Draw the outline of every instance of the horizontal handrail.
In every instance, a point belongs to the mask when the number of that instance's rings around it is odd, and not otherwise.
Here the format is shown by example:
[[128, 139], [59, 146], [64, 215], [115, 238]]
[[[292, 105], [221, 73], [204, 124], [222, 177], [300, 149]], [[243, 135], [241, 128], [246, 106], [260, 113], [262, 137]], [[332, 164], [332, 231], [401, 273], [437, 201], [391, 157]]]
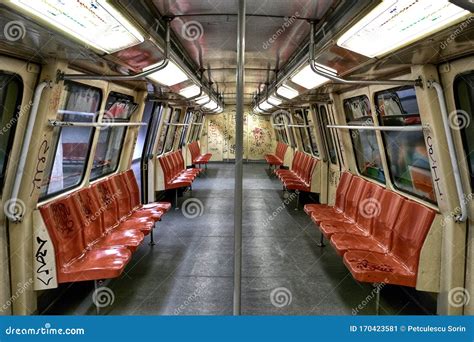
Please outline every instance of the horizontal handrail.
[[327, 125], [328, 128], [345, 129], [363, 130], [384, 131], [420, 131], [424, 130], [422, 125], [400, 126], [368, 126], [346, 125]]
[[48, 122], [49, 126], [56, 127], [116, 127], [139, 126], [146, 126], [147, 124], [148, 123], [130, 122], [108, 122], [110, 123], [104, 122], [100, 123], [96, 122], [76, 122], [64, 121], [52, 120], [48, 120]]

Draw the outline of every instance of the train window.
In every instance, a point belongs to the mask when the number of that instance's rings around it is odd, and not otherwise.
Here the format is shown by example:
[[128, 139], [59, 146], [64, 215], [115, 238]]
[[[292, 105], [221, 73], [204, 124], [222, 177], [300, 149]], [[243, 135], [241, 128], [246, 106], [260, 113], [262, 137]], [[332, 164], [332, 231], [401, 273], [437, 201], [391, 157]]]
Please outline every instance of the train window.
[[305, 110], [304, 113], [308, 127], [307, 128], [308, 133], [311, 147], [312, 151], [315, 156], [319, 157], [319, 152], [316, 140], [315, 125], [313, 121], [312, 117], [309, 112], [309, 110]]
[[199, 112], [193, 112], [192, 119], [190, 123], [190, 132], [188, 136], [188, 143], [197, 140], [195, 137], [199, 128], [199, 126], [201, 118], [201, 113]]
[[[92, 137], [94, 131], [92, 127], [82, 127], [73, 126], [69, 127], [54, 127], [51, 149], [54, 153], [54, 158], [50, 159], [46, 166], [41, 191], [41, 197], [44, 198], [71, 188], [79, 184], [83, 178], [92, 142]], [[59, 108], [57, 115], [57, 120], [72, 122], [82, 122], [91, 123], [95, 121], [100, 107], [102, 95], [100, 89], [68, 81], [64, 85], [64, 89], [61, 96]]]
[[329, 125], [328, 118], [328, 113], [325, 107], [326, 106], [320, 106], [320, 115], [323, 127], [323, 131], [327, 145], [328, 150], [329, 154], [329, 158], [332, 164], [336, 164], [337, 162], [337, 155], [331, 130], [326, 126]]
[[23, 84], [19, 76], [11, 74], [0, 73], [0, 121], [1, 125], [0, 136], [0, 185], [3, 189], [4, 180], [8, 161], [8, 156], [12, 146], [18, 115], [25, 114], [20, 112], [20, 108], [23, 89]]
[[455, 127], [459, 127], [462, 136], [464, 149], [467, 157], [471, 181], [471, 186], [474, 187], [474, 126], [473, 122], [474, 100], [474, 72], [458, 76], [455, 80], [454, 85], [454, 90], [458, 119]]
[[[435, 202], [435, 197], [427, 150], [424, 139], [423, 132], [421, 131], [383, 131], [382, 134], [384, 140], [386, 153], [392, 180], [396, 188], [431, 202]], [[421, 121], [414, 87], [400, 87], [376, 93], [375, 96], [375, 102], [380, 124], [384, 126], [401, 126], [420, 125]]]
[[172, 108], [165, 108], [164, 110], [163, 125], [160, 134], [157, 149], [157, 155], [161, 155], [163, 152], [166, 138], [169, 128], [169, 124], [173, 110]]
[[278, 140], [288, 145], [289, 145], [288, 135], [287, 134], [286, 130], [286, 126], [288, 123], [289, 119], [287, 115], [287, 113], [281, 112], [280, 111], [277, 115], [273, 116], [273, 121], [274, 127], [277, 137]]
[[307, 112], [306, 114], [303, 110], [296, 110], [294, 115], [294, 119], [297, 126], [302, 126], [297, 128], [303, 148], [305, 152], [311, 154], [311, 143], [307, 125], [308, 125], [308, 121], [306, 117]]
[[[95, 153], [91, 172], [90, 179], [93, 180], [112, 173], [117, 169], [120, 158], [123, 143], [127, 129], [125, 126], [114, 126], [101, 128]], [[138, 106], [133, 100], [133, 96], [124, 95], [119, 93], [111, 92], [108, 97], [102, 122], [121, 123], [129, 122], [131, 116]]]
[[168, 130], [166, 138], [165, 149], [165, 153], [169, 152], [173, 149], [174, 143], [177, 137], [177, 133], [179, 134], [178, 126], [175, 124], [178, 124], [181, 113], [181, 109], [175, 109], [171, 118], [170, 124]]
[[185, 126], [183, 126], [181, 134], [181, 137], [179, 142], [179, 146], [180, 148], [184, 146], [187, 134], [190, 126], [193, 121], [194, 115], [195, 114], [191, 111], [187, 111], [184, 121]]
[[[375, 131], [356, 129], [350, 131], [354, 152], [359, 173], [363, 175], [376, 180], [385, 184], [385, 177], [381, 161], [379, 148]], [[367, 96], [363, 95], [345, 99], [343, 102], [346, 120], [349, 125], [360, 126], [374, 126], [371, 113], [370, 102]]]

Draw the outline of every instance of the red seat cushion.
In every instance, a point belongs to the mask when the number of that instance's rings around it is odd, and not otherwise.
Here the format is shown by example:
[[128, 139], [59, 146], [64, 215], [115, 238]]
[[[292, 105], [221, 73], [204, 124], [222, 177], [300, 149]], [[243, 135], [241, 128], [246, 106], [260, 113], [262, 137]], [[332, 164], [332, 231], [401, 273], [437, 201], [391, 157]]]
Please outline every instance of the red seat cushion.
[[396, 259], [393, 255], [362, 251], [349, 251], [344, 254], [344, 262], [356, 280], [363, 282], [376, 283], [386, 283], [390, 284], [414, 287], [416, 286], [416, 273], [410, 270], [400, 261]]

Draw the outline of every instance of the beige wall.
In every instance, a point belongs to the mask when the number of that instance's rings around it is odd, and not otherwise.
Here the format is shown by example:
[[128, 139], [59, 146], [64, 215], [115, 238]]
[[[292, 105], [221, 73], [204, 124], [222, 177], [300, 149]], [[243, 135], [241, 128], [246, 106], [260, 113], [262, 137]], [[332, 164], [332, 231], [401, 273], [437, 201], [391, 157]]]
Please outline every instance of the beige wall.
[[[201, 151], [213, 154], [211, 161], [221, 161], [235, 158], [235, 110], [228, 110], [221, 114], [206, 116], [206, 120], [204, 124], [203, 133], [201, 137]], [[263, 160], [265, 154], [274, 152], [276, 143], [273, 129], [271, 125], [270, 116], [261, 116], [248, 112], [244, 112], [244, 158], [251, 160]]]

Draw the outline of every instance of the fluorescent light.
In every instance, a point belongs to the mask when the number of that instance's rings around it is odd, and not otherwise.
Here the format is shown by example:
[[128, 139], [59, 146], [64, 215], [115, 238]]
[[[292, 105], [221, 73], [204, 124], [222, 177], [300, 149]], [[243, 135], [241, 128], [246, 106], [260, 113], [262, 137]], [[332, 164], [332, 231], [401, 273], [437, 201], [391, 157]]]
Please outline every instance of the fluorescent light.
[[339, 46], [369, 57], [376, 57], [397, 49], [438, 31], [459, 21], [470, 12], [462, 9], [446, 0], [385, 0], [340, 37], [337, 42]]
[[189, 98], [199, 95], [201, 90], [200, 89], [199, 87], [195, 85], [191, 85], [179, 91], [179, 94], [184, 97]]
[[[166, 86], [172, 86], [188, 80], [187, 76], [176, 64], [171, 61], [169, 61], [166, 67], [159, 71], [153, 73], [147, 76], [149, 78], [157, 82]], [[145, 71], [149, 70], [155, 67], [162, 62], [149, 66], [143, 69]]]
[[209, 96], [207, 95], [205, 95], [201, 97], [197, 99], [196, 98], [196, 103], [200, 104], [201, 105], [202, 105], [209, 101]]
[[51, 25], [71, 36], [97, 49], [107, 53], [112, 53], [143, 42], [144, 38], [134, 26], [126, 19], [112, 6], [105, 0], [88, 1], [82, 0], [71, 1], [51, 0], [36, 1], [28, 0], [11, 0], [12, 4], [40, 19], [44, 21], [47, 25]]
[[310, 65], [308, 65], [305, 67], [294, 76], [290, 79], [295, 83], [307, 89], [312, 89], [317, 87], [329, 81], [329, 79], [325, 77], [319, 75], [313, 72]]
[[203, 107], [209, 109], [217, 109], [216, 106], [217, 108], [217, 103], [213, 100], [212, 99], [209, 103], [204, 105]]
[[267, 101], [270, 104], [274, 106], [277, 106], [281, 104], [282, 102], [283, 101], [279, 99], [274, 96], [270, 96]]
[[288, 99], [292, 99], [298, 96], [300, 94], [296, 90], [288, 86], [284, 85], [283, 85], [276, 90], [277, 94], [284, 97]]
[[263, 101], [265, 102], [260, 103], [259, 107], [264, 110], [270, 110], [273, 106], [267, 101]]

